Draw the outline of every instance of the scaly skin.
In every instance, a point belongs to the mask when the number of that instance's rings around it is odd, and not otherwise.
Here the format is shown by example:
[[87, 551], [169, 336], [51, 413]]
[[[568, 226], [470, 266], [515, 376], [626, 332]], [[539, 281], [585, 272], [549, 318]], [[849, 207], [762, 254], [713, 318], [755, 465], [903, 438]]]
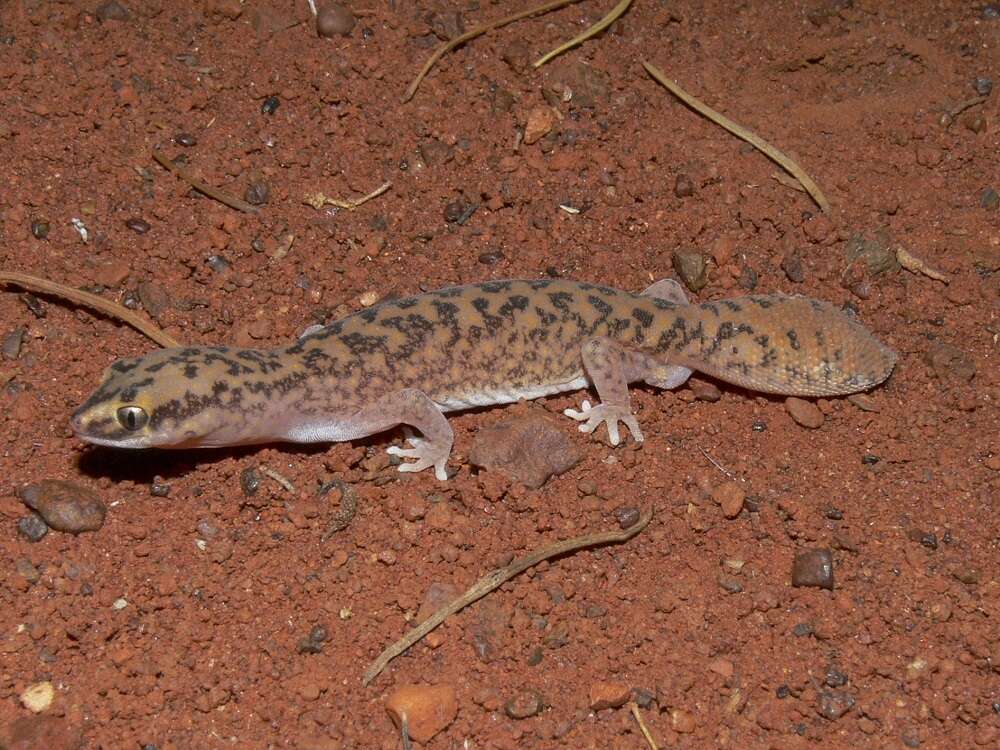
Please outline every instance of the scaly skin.
[[861, 326], [828, 303], [798, 297], [760, 295], [687, 306], [676, 282], [659, 282], [642, 294], [565, 280], [486, 282], [385, 302], [305, 335], [293, 345], [269, 351], [201, 346], [159, 350], [140, 358], [120, 360], [108, 369], [101, 385], [75, 413], [71, 425], [81, 440], [128, 448], [222, 446], [282, 441], [309, 442], [357, 439], [404, 423], [419, 428], [423, 438], [411, 438], [412, 448], [389, 451], [414, 461], [400, 465], [401, 472], [434, 467], [438, 478], [446, 478], [445, 463], [452, 446], [452, 432], [441, 412], [515, 401], [594, 385], [603, 403], [567, 411], [588, 433], [605, 422], [613, 443], [619, 442], [618, 421], [624, 422], [636, 440], [642, 437], [629, 405], [627, 382], [642, 381], [663, 387], [677, 387], [695, 370], [752, 390], [788, 395], [833, 396], [865, 390], [884, 381], [897, 357]]

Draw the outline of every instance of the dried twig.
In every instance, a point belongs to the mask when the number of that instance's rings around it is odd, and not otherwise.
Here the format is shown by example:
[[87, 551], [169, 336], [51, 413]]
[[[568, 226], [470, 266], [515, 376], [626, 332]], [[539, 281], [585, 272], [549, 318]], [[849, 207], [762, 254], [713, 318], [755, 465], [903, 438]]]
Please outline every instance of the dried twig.
[[155, 149], [152, 152], [152, 156], [159, 164], [196, 190], [230, 207], [243, 212], [256, 214], [260, 212], [258, 208], [243, 200], [230, 195], [198, 179], [175, 164], [161, 152]]
[[294, 484], [280, 473], [263, 464], [259, 466], [260, 472], [274, 480], [284, 489], [290, 493], [296, 493], [296, 489]]
[[177, 347], [182, 345], [154, 324], [122, 306], [104, 299], [96, 295], [61, 284], [25, 274], [2, 271], [0, 275], [0, 284], [8, 284], [40, 293], [51, 294], [81, 305], [95, 309], [113, 318], [118, 319], [134, 328], [161, 346], [166, 347]]
[[381, 195], [389, 190], [392, 186], [392, 182], [386, 182], [360, 199], [348, 199], [346, 200], [331, 198], [322, 193], [309, 194], [305, 196], [304, 201], [307, 204], [318, 210], [327, 204], [347, 210], [353, 210], [365, 203]]
[[827, 199], [816, 183], [790, 158], [755, 134], [739, 125], [699, 100], [685, 91], [674, 82], [669, 80], [663, 72], [645, 60], [642, 64], [651, 76], [686, 104], [725, 129], [754, 146], [796, 178], [824, 212], [829, 212], [831, 208]]
[[548, 12], [581, 1], [579, 0], [554, 0], [540, 6], [516, 13], [493, 22], [478, 26], [443, 44], [435, 50], [407, 89], [402, 99], [404, 103], [410, 100], [423, 79], [434, 65], [443, 55], [462, 44], [487, 32], [504, 26], [527, 17]]
[[901, 246], [896, 248], [896, 257], [901, 266], [912, 273], [920, 273], [934, 279], [942, 282], [946, 284], [950, 283], [950, 277], [946, 274], [930, 266], [923, 260], [911, 254]]
[[635, 702], [630, 702], [629, 707], [632, 714], [638, 723], [639, 727], [651, 750], [659, 750], [658, 746], [646, 724]]
[[621, 0], [610, 12], [593, 25], [577, 36], [547, 53], [532, 64], [534, 68], [540, 67], [555, 57], [600, 33], [609, 26], [628, 9], [633, 0]]
[[513, 577], [544, 560], [582, 548], [623, 542], [632, 538], [647, 526], [652, 517], [652, 509], [645, 512], [635, 524], [624, 530], [602, 532], [578, 537], [558, 542], [535, 551], [501, 568], [488, 573], [463, 594], [440, 609], [399, 640], [384, 650], [365, 671], [362, 685], [368, 685], [388, 664], [392, 659], [401, 654], [437, 627], [448, 617], [488, 594]]

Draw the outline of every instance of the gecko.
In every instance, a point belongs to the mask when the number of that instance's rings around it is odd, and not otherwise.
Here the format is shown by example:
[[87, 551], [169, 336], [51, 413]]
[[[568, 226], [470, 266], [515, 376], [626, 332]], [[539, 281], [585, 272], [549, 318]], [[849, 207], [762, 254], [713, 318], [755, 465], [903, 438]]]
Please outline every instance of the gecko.
[[587, 434], [605, 424], [611, 445], [621, 443], [620, 422], [638, 443], [644, 438], [631, 406], [628, 384], [640, 381], [665, 390], [679, 387], [695, 371], [750, 390], [782, 395], [822, 397], [856, 393], [883, 383], [895, 366], [896, 354], [850, 316], [829, 303], [799, 296], [757, 295], [690, 304], [678, 282], [665, 278], [638, 294], [597, 284], [557, 279], [486, 281], [382, 302], [324, 326], [312, 326], [293, 344], [269, 350], [213, 346], [167, 348], [111, 363], [98, 387], [71, 417], [71, 428], [84, 442], [121, 448], [194, 448], [286, 442], [310, 443], [357, 440], [402, 425], [409, 428], [408, 447], [390, 446], [387, 451], [400, 459], [399, 472], [417, 472], [431, 467], [439, 480], [447, 479], [454, 434], [444, 413], [593, 388], [600, 400], [563, 411]]

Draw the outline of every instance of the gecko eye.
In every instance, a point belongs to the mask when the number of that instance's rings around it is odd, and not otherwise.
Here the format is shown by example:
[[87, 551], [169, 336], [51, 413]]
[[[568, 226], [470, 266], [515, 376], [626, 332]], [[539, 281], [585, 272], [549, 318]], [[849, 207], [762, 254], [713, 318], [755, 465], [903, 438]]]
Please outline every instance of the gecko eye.
[[135, 431], [140, 429], [145, 426], [148, 420], [148, 416], [145, 410], [137, 406], [132, 405], [119, 408], [117, 412], [117, 418], [119, 422], [126, 430]]

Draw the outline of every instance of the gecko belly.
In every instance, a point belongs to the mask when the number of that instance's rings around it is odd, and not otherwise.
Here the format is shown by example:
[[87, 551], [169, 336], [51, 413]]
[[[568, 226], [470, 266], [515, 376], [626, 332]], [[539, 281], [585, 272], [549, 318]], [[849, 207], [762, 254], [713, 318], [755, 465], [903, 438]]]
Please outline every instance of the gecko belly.
[[587, 388], [590, 382], [584, 375], [570, 381], [530, 386], [514, 386], [506, 388], [492, 388], [471, 392], [465, 395], [450, 395], [445, 397], [431, 398], [442, 411], [458, 411], [478, 407], [507, 404], [523, 400], [531, 400], [550, 395]]

